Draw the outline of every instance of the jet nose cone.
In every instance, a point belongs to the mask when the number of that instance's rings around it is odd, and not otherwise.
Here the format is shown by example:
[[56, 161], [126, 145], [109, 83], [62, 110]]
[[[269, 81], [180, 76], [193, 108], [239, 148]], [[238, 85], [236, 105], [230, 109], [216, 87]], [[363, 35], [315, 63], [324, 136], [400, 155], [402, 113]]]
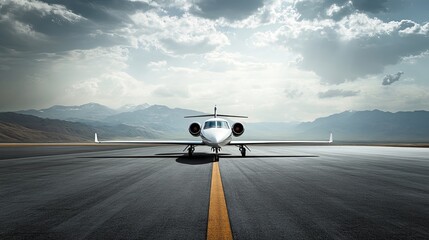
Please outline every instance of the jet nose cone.
[[216, 135], [218, 136], [214, 136], [214, 142], [219, 143], [223, 141], [224, 140], [224, 136]]
[[210, 136], [208, 139], [211, 143], [218, 144], [222, 142], [224, 140], [222, 136]]
[[231, 133], [228, 129], [208, 129], [210, 130], [203, 131], [203, 136], [202, 136], [206, 144], [213, 147], [220, 147], [225, 145], [230, 137]]

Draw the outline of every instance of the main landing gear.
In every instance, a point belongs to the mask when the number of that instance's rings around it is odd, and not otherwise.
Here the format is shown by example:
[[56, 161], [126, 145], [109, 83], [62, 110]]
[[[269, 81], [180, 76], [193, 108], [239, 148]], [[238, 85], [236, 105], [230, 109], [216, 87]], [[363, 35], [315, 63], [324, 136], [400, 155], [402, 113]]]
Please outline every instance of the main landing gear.
[[245, 145], [239, 145], [239, 150], [241, 153], [242, 157], [245, 157], [246, 155], [246, 149], [250, 151], [250, 149]]
[[193, 154], [195, 150], [195, 146], [193, 145], [188, 145], [184, 150], [184, 151], [188, 150], [188, 156], [191, 157], [192, 157]]

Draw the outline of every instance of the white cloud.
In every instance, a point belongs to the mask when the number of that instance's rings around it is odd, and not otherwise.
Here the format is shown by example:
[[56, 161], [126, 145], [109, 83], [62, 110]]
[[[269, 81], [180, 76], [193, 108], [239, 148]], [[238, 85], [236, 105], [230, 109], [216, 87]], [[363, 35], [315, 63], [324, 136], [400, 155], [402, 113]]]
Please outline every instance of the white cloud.
[[397, 30], [400, 23], [392, 21], [386, 23], [376, 18], [371, 18], [366, 15], [367, 14], [357, 13], [344, 18], [332, 26], [338, 34], [341, 40], [345, 41], [349, 41], [354, 39], [365, 38], [371, 38], [379, 36], [384, 36], [392, 34], [396, 30]]
[[76, 96], [77, 94], [75, 93], [78, 93], [78, 95], [83, 94], [84, 96], [88, 96], [95, 97], [99, 91], [99, 80], [94, 78], [84, 81], [78, 82], [72, 85], [71, 87], [72, 95]]
[[230, 44], [226, 35], [216, 29], [215, 22], [186, 14], [180, 17], [175, 16], [161, 15], [155, 11], [149, 11], [147, 12], [140, 12], [132, 15], [131, 18], [134, 23], [135, 34], [134, 35], [137, 39], [139, 44], [146, 48], [152, 48], [161, 50], [165, 53], [172, 55], [184, 55], [188, 54], [209, 52], [218, 48]]
[[426, 51], [421, 53], [422, 54], [407, 56], [402, 58], [402, 61], [405, 63], [415, 64], [421, 59], [425, 58], [429, 56], [429, 50]]
[[324, 92], [319, 92], [318, 96], [320, 97], [318, 98], [331, 98], [342, 97], [342, 98], [346, 97], [350, 97], [355, 96], [359, 94], [359, 91], [346, 90], [338, 89], [330, 89]]
[[247, 56], [237, 52], [215, 51], [203, 55], [206, 62], [204, 67], [208, 70], [217, 71], [249, 71], [268, 70], [274, 67], [278, 67], [282, 63], [276, 63], [265, 60], [259, 60], [253, 57]]
[[157, 87], [152, 93], [155, 97], [168, 98], [178, 99], [189, 98], [189, 93], [188, 88], [189, 87], [178, 84], [179, 85], [162, 85]]
[[113, 69], [123, 70], [127, 67], [127, 63], [129, 52], [128, 48], [117, 46], [115, 47], [109, 47], [105, 48], [101, 47], [96, 48], [87, 50], [80, 49], [68, 51], [61, 54], [54, 54], [50, 56], [53, 58], [57, 58], [53, 64], [53, 70], [59, 73], [63, 71], [70, 72], [66, 70], [70, 67], [72, 67], [75, 69], [73, 70], [80, 69], [80, 73], [91, 73], [91, 71], [94, 71], [94, 75], [98, 75], [102, 72], [106, 72]]
[[164, 60], [161, 61], [151, 62], [147, 64], [147, 67], [154, 71], [158, 71], [165, 68], [167, 66], [167, 62]]
[[33, 39], [41, 39], [45, 38], [44, 35], [33, 30], [33, 27], [30, 25], [16, 20], [9, 14], [5, 14], [0, 16], [0, 25], [1, 23], [6, 24], [8, 24], [11, 29], [13, 29], [12, 32], [17, 35], [21, 35], [25, 37], [29, 37]]
[[270, 31], [267, 31], [263, 32], [257, 32], [251, 37], [249, 42], [254, 46], [258, 47], [262, 47], [269, 46], [272, 44], [276, 43], [278, 40], [278, 34], [275, 32]]
[[60, 54], [49, 54], [39, 55], [39, 61], [33, 63], [37, 65], [37, 70], [32, 72], [32, 76], [26, 76], [25, 87], [34, 90], [25, 95], [26, 101], [30, 102], [35, 106], [40, 106], [47, 107], [46, 102], [55, 102], [55, 104], [72, 105], [90, 102], [98, 102], [112, 106], [117, 107], [124, 103], [143, 101], [149, 98], [150, 92], [156, 88], [148, 85], [145, 82], [135, 78], [127, 72], [129, 56], [129, 49], [122, 47], [117, 47], [101, 48], [102, 47], [88, 50], [75, 50], [64, 52]]

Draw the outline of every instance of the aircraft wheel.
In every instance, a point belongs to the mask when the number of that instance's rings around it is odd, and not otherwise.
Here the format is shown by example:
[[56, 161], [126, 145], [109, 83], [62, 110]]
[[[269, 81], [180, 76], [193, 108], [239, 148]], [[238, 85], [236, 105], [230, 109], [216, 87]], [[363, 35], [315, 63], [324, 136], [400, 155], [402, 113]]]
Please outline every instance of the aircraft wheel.
[[241, 151], [242, 158], [243, 157], [247, 156], [246, 155], [246, 150], [244, 147]]
[[191, 157], [192, 157], [194, 150], [193, 146], [192, 148], [191, 146], [188, 150], [188, 156]]
[[239, 150], [240, 150], [242, 157], [246, 156], [246, 148], [244, 146], [240, 146]]

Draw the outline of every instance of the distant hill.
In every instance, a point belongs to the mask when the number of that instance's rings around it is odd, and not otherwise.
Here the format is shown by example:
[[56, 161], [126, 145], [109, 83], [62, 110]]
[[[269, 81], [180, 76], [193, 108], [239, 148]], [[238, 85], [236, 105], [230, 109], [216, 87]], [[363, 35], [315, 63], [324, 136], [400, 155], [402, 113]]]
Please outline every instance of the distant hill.
[[40, 118], [35, 116], [7, 112], [5, 113], [0, 113], [0, 142], [84, 142], [93, 141], [95, 131], [96, 132], [105, 139], [120, 138], [133, 138], [138, 137], [155, 138], [159, 137], [159, 135], [143, 128], [134, 127], [121, 124], [110, 125], [105, 123], [94, 123], [91, 125], [75, 122], [71, 122], [62, 120]]
[[15, 142], [85, 142], [89, 140], [84, 138], [68, 135], [66, 135], [61, 133], [47, 132], [35, 129], [27, 128], [18, 124], [0, 122], [0, 142], [6, 142], [10, 143]]
[[68, 106], [56, 105], [46, 109], [35, 110], [35, 109], [19, 111], [17, 113], [36, 116], [43, 118], [57, 119], [66, 120], [100, 120], [106, 117], [117, 113], [117, 111], [103, 105], [96, 103], [89, 103], [84, 105], [76, 106]]
[[134, 126], [141, 126], [148, 127], [157, 131], [168, 132], [178, 132], [187, 134], [188, 125], [194, 120], [190, 119], [185, 119], [184, 116], [193, 115], [204, 114], [204, 113], [192, 110], [177, 108], [172, 109], [162, 105], [153, 105], [144, 109], [131, 112], [126, 112], [113, 115], [106, 118], [102, 120], [109, 123], [121, 123]]
[[125, 105], [117, 109], [113, 109], [103, 105], [96, 103], [90, 103], [77, 106], [68, 106], [56, 105], [49, 108], [43, 109], [38, 110], [34, 109], [18, 111], [16, 113], [31, 115], [43, 118], [58, 119], [62, 120], [77, 121], [87, 120], [94, 121], [99, 121], [105, 119], [106, 117], [114, 115], [119, 113], [130, 112], [142, 110], [147, 108], [151, 106], [147, 103], [138, 105]]
[[[272, 139], [277, 140], [293, 140], [299, 137], [303, 139], [309, 139], [304, 136], [296, 135], [296, 128], [299, 123], [293, 122], [294, 123], [282, 122], [268, 122], [248, 123], [244, 122], [245, 131], [241, 138], [248, 140], [268, 140]], [[234, 119], [239, 121], [239, 119]], [[326, 136], [323, 137], [326, 138]]]
[[334, 139], [341, 141], [366, 141], [370, 142], [375, 141], [386, 142], [416, 142], [429, 141], [429, 111], [398, 112], [394, 113], [377, 110], [371, 111], [349, 111], [336, 114], [327, 117], [319, 118], [312, 122], [302, 123], [297, 126], [295, 130], [295, 134], [311, 137], [319, 137], [328, 136], [329, 132], [334, 133]]

